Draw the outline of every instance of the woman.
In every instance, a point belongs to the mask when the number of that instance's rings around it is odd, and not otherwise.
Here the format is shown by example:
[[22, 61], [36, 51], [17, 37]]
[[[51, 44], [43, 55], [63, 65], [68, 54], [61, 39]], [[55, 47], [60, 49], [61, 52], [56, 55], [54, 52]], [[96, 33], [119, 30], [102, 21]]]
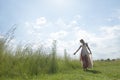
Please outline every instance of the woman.
[[83, 44], [81, 45], [80, 46], [76, 51], [74, 54], [75, 55], [80, 49], [81, 48], [82, 48], [81, 51], [80, 57], [80, 61], [82, 61], [82, 65], [84, 70], [87, 70], [87, 68], [92, 68], [93, 64], [91, 57], [92, 53], [87, 43], [84, 43], [86, 42], [82, 39], [79, 41]]

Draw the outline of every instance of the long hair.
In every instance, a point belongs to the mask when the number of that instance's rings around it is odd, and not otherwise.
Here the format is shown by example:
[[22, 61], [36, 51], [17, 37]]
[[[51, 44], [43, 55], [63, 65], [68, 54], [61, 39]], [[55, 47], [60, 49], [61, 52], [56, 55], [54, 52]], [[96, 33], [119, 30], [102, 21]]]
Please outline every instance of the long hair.
[[82, 38], [80, 41], [84, 46], [85, 42]]

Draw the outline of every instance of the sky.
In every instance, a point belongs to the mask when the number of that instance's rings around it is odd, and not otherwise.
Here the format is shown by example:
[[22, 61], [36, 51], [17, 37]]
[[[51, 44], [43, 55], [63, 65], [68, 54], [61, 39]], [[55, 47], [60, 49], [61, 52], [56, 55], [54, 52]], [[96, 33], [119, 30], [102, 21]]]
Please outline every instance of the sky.
[[80, 51], [75, 55], [72, 54], [78, 49], [78, 47], [81, 45], [79, 41], [80, 39], [84, 39], [88, 44], [93, 54], [93, 59], [103, 59], [112, 58], [110, 59], [116, 58], [120, 58], [120, 6], [120, 0], [0, 0], [0, 38], [5, 34], [6, 34], [9, 29], [14, 25], [16, 25], [15, 36], [11, 43], [15, 45], [15, 44], [19, 43], [26, 44], [32, 44], [34, 49], [38, 48], [39, 46], [43, 45], [48, 48], [52, 46], [52, 44], [53, 40], [57, 40], [57, 51], [58, 55], [63, 56], [64, 54], [64, 49], [66, 49], [69, 56], [70, 56], [77, 59], [79, 58]]

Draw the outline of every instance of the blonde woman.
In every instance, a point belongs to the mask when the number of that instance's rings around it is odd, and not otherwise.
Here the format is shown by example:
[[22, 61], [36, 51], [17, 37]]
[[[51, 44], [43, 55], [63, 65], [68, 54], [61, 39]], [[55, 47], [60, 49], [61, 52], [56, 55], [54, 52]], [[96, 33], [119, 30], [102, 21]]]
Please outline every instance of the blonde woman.
[[[82, 43], [82, 45], [80, 45], [80, 47], [76, 50], [76, 52], [74, 53], [74, 55], [81, 49], [81, 53], [80, 53], [80, 61], [82, 62], [82, 65], [84, 70], [87, 70], [87, 68], [92, 68], [93, 65], [93, 62], [91, 57], [92, 53], [87, 43], [85, 43], [85, 41], [83, 39], [80, 40], [80, 43]], [[82, 49], [81, 48], [82, 48]]]

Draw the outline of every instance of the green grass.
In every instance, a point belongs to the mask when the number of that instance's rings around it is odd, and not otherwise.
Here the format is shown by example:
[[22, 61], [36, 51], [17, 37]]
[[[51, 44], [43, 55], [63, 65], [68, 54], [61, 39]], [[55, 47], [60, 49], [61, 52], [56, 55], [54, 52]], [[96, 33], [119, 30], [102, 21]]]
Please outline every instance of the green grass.
[[57, 57], [57, 50], [56, 41], [53, 42], [53, 45], [51, 51], [47, 52], [46, 51], [43, 46], [37, 49], [38, 50], [33, 50], [29, 45], [25, 46], [19, 45], [12, 52], [12, 47], [8, 45], [10, 44], [7, 42], [11, 40], [3, 39], [4, 38], [0, 39], [0, 80], [120, 80], [120, 60], [110, 61], [94, 61], [94, 65], [93, 69], [87, 71], [83, 71], [80, 63], [79, 60], [74, 60], [70, 58], [65, 49], [64, 54], [65, 54], [63, 58]]
[[31, 76], [27, 77], [29, 76], [23, 76], [25, 77], [21, 76], [12, 78], [8, 78], [4, 77], [0, 80], [24, 80], [22, 79], [28, 80], [26, 79], [31, 80], [120, 80], [120, 69], [119, 71], [120, 66], [120, 62], [119, 60], [117, 61], [108, 61], [110, 62], [104, 61], [95, 61], [94, 64], [94, 69], [86, 71], [83, 71], [82, 68], [79, 68], [71, 70], [71, 69], [66, 71], [60, 72], [58, 72], [54, 74], [43, 74], [35, 76]]

